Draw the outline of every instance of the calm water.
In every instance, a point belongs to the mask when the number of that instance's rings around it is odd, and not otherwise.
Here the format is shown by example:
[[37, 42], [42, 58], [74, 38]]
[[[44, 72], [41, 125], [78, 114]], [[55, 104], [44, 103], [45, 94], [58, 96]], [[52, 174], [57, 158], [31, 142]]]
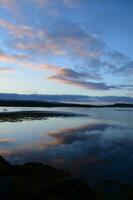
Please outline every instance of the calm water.
[[[86, 108], [66, 108], [38, 109], [30, 108], [27, 110], [50, 110], [81, 113], [87, 114], [85, 116], [48, 118], [47, 120], [40, 120], [16, 122], [0, 122], [0, 154], [13, 163], [23, 163], [33, 161], [37, 161], [70, 171], [74, 175], [86, 181], [90, 184], [96, 186], [104, 183], [108, 180], [111, 180], [133, 185], [133, 112], [133, 108], [99, 108], [101, 109], [93, 108], [88, 109]], [[28, 108], [6, 108], [9, 111], [24, 110]], [[0, 108], [0, 112], [3, 112], [3, 108]]]

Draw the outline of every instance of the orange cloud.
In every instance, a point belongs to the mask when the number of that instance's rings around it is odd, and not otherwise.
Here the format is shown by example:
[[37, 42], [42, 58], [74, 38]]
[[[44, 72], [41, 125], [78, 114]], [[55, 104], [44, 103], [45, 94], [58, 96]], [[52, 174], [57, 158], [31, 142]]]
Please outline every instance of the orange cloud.
[[5, 54], [1, 53], [0, 54], [0, 61], [3, 62], [12, 62], [12, 58], [9, 56]]

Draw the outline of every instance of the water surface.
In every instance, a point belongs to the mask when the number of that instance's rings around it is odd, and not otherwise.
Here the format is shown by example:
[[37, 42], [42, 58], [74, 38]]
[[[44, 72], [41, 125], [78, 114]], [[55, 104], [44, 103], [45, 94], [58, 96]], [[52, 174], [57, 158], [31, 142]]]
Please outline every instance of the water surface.
[[0, 154], [2, 155], [12, 163], [23, 163], [35, 161], [47, 164], [70, 171], [73, 175], [87, 182], [93, 186], [99, 186], [110, 180], [130, 185], [133, 185], [133, 173], [132, 175], [133, 164], [133, 108], [0, 108], [0, 112], [5, 112], [31, 110], [38, 110], [61, 111], [85, 114], [85, 116], [57, 117], [32, 121], [27, 120], [15, 122], [0, 122]]

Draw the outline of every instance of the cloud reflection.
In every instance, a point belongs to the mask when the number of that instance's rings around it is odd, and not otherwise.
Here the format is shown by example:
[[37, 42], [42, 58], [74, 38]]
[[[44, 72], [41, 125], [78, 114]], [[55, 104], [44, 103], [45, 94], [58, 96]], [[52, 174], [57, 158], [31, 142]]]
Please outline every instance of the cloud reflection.
[[10, 144], [16, 140], [12, 138], [0, 138], [0, 145], [5, 145], [6, 146]]
[[[15, 149], [10, 149], [8, 148], [0, 151], [0, 154], [6, 157], [10, 161], [14, 163], [21, 163], [28, 162], [37, 161], [52, 165], [59, 168], [63, 168], [69, 171], [83, 179], [89, 182], [95, 182], [97, 183], [106, 179], [112, 178], [117, 179], [121, 178], [125, 181], [131, 179], [128, 170], [132, 169], [133, 165], [133, 158], [131, 153], [133, 150], [133, 146], [132, 129], [118, 125], [111, 125], [104, 123], [96, 123], [89, 123], [82, 126], [78, 126], [73, 128], [58, 129], [57, 131], [48, 132], [47, 134], [50, 139], [46, 141], [45, 139], [41, 141], [36, 142], [26, 145], [25, 144], [19, 148]], [[123, 176], [120, 176], [122, 172]]]
[[107, 124], [88, 124], [86, 125], [73, 128], [69, 128], [61, 129], [57, 131], [53, 132], [49, 132], [48, 135], [54, 138], [55, 138], [56, 143], [59, 144], [71, 144], [75, 142], [80, 142], [90, 140], [96, 139], [100, 136], [99, 133], [100, 132], [96, 133], [95, 132], [90, 134], [91, 131], [103, 131], [107, 128], [108, 128], [109, 125]]
[[[102, 134], [106, 129], [111, 128], [115, 128], [115, 126], [106, 124], [95, 123], [93, 124], [87, 124], [80, 126], [79, 126], [72, 128], [67, 128], [56, 130], [58, 131], [48, 132], [47, 135], [52, 139], [49, 141], [45, 141], [45, 140], [25, 145], [16, 150], [10, 151], [4, 152], [4, 155], [8, 155], [10, 157], [11, 155], [11, 157], [15, 155], [20, 154], [24, 156], [23, 159], [25, 159], [25, 153], [27, 156], [27, 152], [31, 154], [31, 159], [35, 158], [34, 157], [34, 155], [32, 158], [32, 153], [35, 154], [32, 152], [37, 151], [39, 154], [41, 151], [47, 154], [49, 150], [50, 151], [52, 152], [53, 151], [56, 155], [56, 149], [58, 155], [58, 150], [63, 151], [65, 150], [63, 148], [67, 145], [72, 146], [69, 148], [73, 148], [75, 144], [79, 146], [83, 144], [87, 144], [98, 141], [102, 136]], [[64, 146], [64, 147], [62, 146], [63, 144]]]

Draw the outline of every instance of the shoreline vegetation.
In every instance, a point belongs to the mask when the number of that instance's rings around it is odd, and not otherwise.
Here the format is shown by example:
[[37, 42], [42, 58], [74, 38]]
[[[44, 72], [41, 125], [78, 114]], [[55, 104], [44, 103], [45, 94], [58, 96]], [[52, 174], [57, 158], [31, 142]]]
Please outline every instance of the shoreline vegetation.
[[2, 157], [0, 155], [0, 199], [3, 200], [31, 200], [29, 199], [36, 200], [81, 200], [85, 199], [96, 200], [102, 200], [101, 194], [96, 191], [92, 189], [85, 183], [84, 182], [77, 179], [73, 178], [71, 174], [62, 170], [57, 169], [53, 167], [39, 163], [29, 163], [21, 165], [12, 165], [8, 162]]
[[133, 107], [133, 103], [117, 103], [106, 105], [94, 105], [88, 104], [72, 103], [67, 103], [57, 102], [41, 101], [32, 101], [24, 100], [26, 101], [22, 100], [0, 100], [0, 107], [46, 107], [50, 108], [55, 107], [80, 107], [85, 108], [83, 107], [90, 108], [94, 108], [92, 107], [96, 108], [117, 107], [124, 107], [122, 108], [127, 107], [125, 108], [129, 107]]

